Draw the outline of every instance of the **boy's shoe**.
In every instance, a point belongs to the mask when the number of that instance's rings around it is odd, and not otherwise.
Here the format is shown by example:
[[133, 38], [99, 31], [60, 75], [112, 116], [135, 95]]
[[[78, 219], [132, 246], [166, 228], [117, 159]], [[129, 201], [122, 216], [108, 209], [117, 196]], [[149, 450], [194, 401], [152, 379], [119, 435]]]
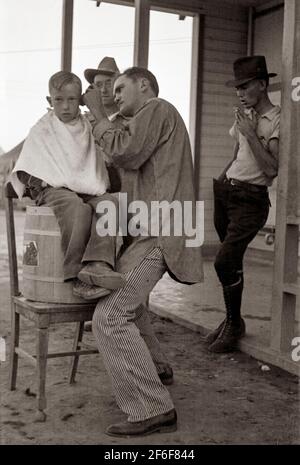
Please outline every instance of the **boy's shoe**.
[[84, 266], [82, 270], [79, 272], [78, 277], [79, 279], [87, 284], [92, 285], [98, 286], [107, 289], [114, 290], [120, 288], [124, 286], [126, 282], [122, 274], [114, 271], [107, 263], [103, 262], [98, 262], [94, 261], [96, 262], [91, 262]]
[[160, 433], [172, 432], [177, 430], [177, 416], [176, 411], [177, 410], [173, 409], [168, 412], [142, 421], [134, 422], [129, 422], [127, 421], [109, 426], [106, 431], [107, 435], [118, 437], [143, 436], [148, 435], [155, 432]]
[[86, 300], [98, 300], [98, 299], [107, 295], [111, 293], [111, 290], [102, 288], [101, 287], [89, 285], [83, 282], [78, 279], [75, 279], [73, 285], [73, 294], [82, 298]]

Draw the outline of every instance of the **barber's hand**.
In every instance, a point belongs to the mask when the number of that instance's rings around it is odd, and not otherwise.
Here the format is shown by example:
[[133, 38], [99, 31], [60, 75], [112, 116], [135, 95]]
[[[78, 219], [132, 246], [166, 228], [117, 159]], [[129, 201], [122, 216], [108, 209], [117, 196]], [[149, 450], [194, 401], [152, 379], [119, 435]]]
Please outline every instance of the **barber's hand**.
[[253, 114], [253, 118], [252, 120], [244, 113], [239, 109], [237, 109], [235, 113], [237, 127], [240, 132], [243, 136], [247, 138], [251, 138], [255, 135], [256, 131], [257, 123], [257, 117], [255, 113]]
[[82, 97], [84, 104], [88, 107], [90, 111], [96, 119], [96, 120], [100, 120], [107, 117], [102, 100], [101, 94], [100, 90], [95, 88], [91, 89], [89, 88], [88, 90]]
[[83, 98], [85, 93], [89, 92], [90, 90], [94, 88], [94, 85], [92, 84], [90, 85], [89, 85], [87, 89], [86, 89], [84, 94], [82, 94], [80, 98], [79, 105], [84, 106], [85, 104], [84, 100]]

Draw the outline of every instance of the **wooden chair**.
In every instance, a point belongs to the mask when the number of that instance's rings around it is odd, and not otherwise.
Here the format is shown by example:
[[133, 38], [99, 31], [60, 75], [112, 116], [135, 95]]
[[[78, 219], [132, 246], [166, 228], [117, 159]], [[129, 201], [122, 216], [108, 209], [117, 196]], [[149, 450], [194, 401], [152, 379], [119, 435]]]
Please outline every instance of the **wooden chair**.
[[[19, 291], [18, 271], [14, 217], [14, 210], [13, 199], [17, 197], [10, 182], [4, 188], [5, 209], [6, 213], [7, 231], [10, 277], [11, 303], [11, 343], [9, 384], [10, 390], [16, 390], [16, 384], [18, 365], [18, 356], [24, 356], [36, 367], [37, 389], [37, 406], [36, 421], [45, 421], [46, 417], [44, 410], [46, 407], [46, 373], [47, 359], [52, 358], [69, 356], [73, 357], [71, 367], [69, 378], [69, 383], [74, 383], [80, 354], [81, 355], [94, 354], [99, 352], [94, 348], [90, 347], [82, 343], [84, 322], [92, 319], [96, 303], [70, 304], [60, 304], [36, 302], [25, 299]], [[48, 347], [49, 331], [50, 325], [64, 323], [77, 322], [72, 351], [48, 353]], [[35, 323], [36, 333], [36, 354], [34, 355], [28, 353], [19, 346], [20, 332], [20, 317], [21, 315]], [[82, 351], [81, 347], [86, 347]]]

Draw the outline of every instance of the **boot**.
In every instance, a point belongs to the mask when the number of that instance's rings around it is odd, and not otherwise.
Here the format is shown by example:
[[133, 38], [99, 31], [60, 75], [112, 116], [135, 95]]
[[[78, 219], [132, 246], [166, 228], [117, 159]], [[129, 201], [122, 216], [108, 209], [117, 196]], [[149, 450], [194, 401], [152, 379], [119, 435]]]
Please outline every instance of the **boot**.
[[[206, 345], [210, 345], [216, 340], [224, 326], [226, 322], [227, 318], [227, 316], [216, 329], [212, 331], [207, 334], [204, 340], [204, 342]], [[238, 274], [240, 275], [240, 279], [241, 295], [242, 295], [244, 284], [244, 278], [243, 271], [239, 271]], [[241, 303], [240, 301], [240, 305], [241, 307]], [[225, 295], [224, 298], [225, 300]]]
[[218, 327], [214, 330], [208, 333], [204, 339], [205, 344], [209, 345], [213, 343], [216, 340], [220, 333], [222, 329], [225, 324], [226, 320], [226, 318], [225, 318]]
[[239, 339], [245, 335], [245, 323], [240, 315], [241, 301], [243, 286], [242, 276], [240, 280], [237, 284], [230, 286], [223, 286], [224, 299], [227, 313], [226, 320], [214, 342], [208, 346], [209, 351], [218, 353], [229, 352], [235, 350]]

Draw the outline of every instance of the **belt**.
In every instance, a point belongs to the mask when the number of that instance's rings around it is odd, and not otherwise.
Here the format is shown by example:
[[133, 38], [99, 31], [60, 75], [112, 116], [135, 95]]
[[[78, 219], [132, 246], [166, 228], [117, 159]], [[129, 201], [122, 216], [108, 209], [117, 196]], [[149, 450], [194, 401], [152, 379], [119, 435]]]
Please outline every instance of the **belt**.
[[228, 183], [232, 185], [232, 186], [236, 186], [252, 192], [267, 192], [268, 190], [267, 186], [260, 185], [254, 184], [249, 183], [232, 178], [225, 178], [224, 181], [224, 183]]

